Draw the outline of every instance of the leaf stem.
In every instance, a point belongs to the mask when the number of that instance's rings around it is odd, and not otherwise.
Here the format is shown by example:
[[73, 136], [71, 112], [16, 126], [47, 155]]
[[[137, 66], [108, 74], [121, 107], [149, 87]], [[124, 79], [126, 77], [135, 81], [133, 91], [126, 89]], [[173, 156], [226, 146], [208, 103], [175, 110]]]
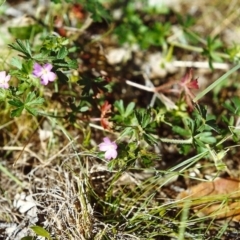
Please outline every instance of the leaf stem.
[[192, 136], [191, 138], [187, 139], [172, 139], [164, 138], [160, 138], [160, 141], [168, 143], [179, 144], [192, 144], [193, 140]]
[[198, 94], [197, 95], [193, 100], [193, 102], [197, 102], [200, 99], [210, 91], [223, 81], [230, 75], [234, 72], [238, 70], [240, 68], [240, 64], [237, 65], [223, 75], [217, 80], [214, 82], [204, 90]]

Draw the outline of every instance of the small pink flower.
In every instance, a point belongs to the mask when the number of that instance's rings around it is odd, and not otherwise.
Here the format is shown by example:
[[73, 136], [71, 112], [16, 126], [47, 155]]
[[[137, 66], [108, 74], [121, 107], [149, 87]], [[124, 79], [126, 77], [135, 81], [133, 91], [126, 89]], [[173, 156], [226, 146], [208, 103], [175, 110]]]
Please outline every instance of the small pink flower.
[[117, 157], [117, 144], [115, 142], [111, 142], [109, 138], [107, 137], [106, 136], [103, 140], [103, 142], [99, 144], [99, 150], [105, 152], [105, 157], [107, 160], [114, 159]]
[[35, 63], [33, 68], [33, 75], [41, 79], [41, 84], [43, 85], [47, 85], [49, 81], [50, 82], [54, 81], [57, 77], [55, 73], [50, 70], [53, 68], [52, 64], [48, 63], [43, 65], [44, 66], [39, 65], [41, 64]]
[[9, 84], [8, 83], [11, 77], [9, 74], [7, 76], [6, 71], [1, 71], [0, 74], [0, 88], [8, 89], [9, 88]]

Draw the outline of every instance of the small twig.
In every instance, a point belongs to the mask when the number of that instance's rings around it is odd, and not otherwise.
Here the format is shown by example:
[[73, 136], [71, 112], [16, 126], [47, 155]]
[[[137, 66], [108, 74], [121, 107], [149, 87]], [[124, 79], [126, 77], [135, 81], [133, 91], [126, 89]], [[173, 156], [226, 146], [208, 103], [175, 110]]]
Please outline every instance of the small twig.
[[12, 120], [0, 126], [0, 130], [3, 129], [9, 125], [10, 125], [16, 121], [14, 120]]
[[74, 142], [80, 137], [78, 136], [76, 137], [72, 140], [64, 147], [57, 153], [54, 155], [49, 159], [48, 160], [48, 161], [44, 163], [44, 166], [46, 166], [52, 162], [50, 161], [52, 161], [56, 158], [63, 152]]
[[137, 88], [140, 89], [150, 92], [153, 92], [165, 105], [168, 109], [175, 109], [176, 107], [176, 105], [168, 98], [163, 94], [162, 93], [158, 93], [156, 92], [156, 88], [154, 87], [147, 87], [143, 85], [135, 83], [129, 80], [126, 80], [126, 83], [129, 85]]
[[70, 27], [68, 26], [63, 26], [63, 29], [74, 32], [81, 33], [82, 33], [92, 24], [93, 20], [91, 17], [91, 15], [89, 14], [86, 19], [84, 23], [81, 27], [81, 28]]
[[233, 21], [239, 17], [239, 9], [236, 9], [236, 11], [234, 11], [227, 17], [223, 19], [222, 23], [216, 26], [216, 28], [214, 28], [210, 35], [213, 37], [217, 36], [219, 34], [230, 25]]
[[96, 129], [106, 132], [114, 134], [117, 134], [107, 129], [105, 129], [101, 126], [93, 123], [89, 123], [89, 126]]
[[147, 87], [143, 85], [135, 83], [129, 80], [126, 80], [126, 83], [129, 85], [137, 88], [143, 90], [150, 92], [155, 92], [155, 88], [151, 87]]
[[35, 134], [38, 130], [39, 126], [40, 126], [44, 119], [43, 117], [42, 117], [38, 125], [34, 131], [31, 135], [28, 141], [25, 145], [22, 150], [18, 156], [15, 160], [13, 164], [14, 167], [15, 165], [21, 156], [24, 150], [27, 145], [32, 139]]
[[[28, 148], [26, 147], [10, 146], [3, 146], [5, 147], [0, 147], [0, 150], [9, 151], [16, 151], [27, 152], [31, 154], [31, 155], [37, 159], [42, 163], [44, 163], [44, 161], [36, 154]], [[16, 161], [14, 164], [15, 166]]]
[[[175, 67], [182, 67], [195, 68], [199, 68], [210, 69], [209, 64], [209, 62], [200, 62], [184, 61], [174, 61], [169, 63]], [[231, 65], [226, 63], [212, 63], [214, 69], [228, 70], [230, 69]]]
[[18, 184], [18, 185], [23, 186], [23, 183], [17, 178], [6, 168], [1, 164], [0, 165], [0, 171], [2, 172], [9, 177]]

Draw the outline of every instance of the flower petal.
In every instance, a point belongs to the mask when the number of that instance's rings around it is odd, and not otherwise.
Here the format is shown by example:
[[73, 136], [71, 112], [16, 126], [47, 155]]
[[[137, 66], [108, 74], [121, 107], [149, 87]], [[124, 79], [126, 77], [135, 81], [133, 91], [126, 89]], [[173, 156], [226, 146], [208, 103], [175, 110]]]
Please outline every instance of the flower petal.
[[109, 149], [109, 145], [105, 143], [101, 143], [100, 145], [99, 143], [99, 147], [100, 151], [107, 151]]
[[47, 73], [48, 81], [52, 82], [53, 81], [57, 78], [56, 74], [52, 72], [48, 72], [50, 73]]
[[40, 83], [43, 85], [47, 85], [48, 83], [48, 79], [47, 78], [43, 78], [42, 76]]
[[9, 84], [7, 83], [0, 83], [0, 88], [8, 89], [9, 88]]
[[108, 144], [112, 143], [111, 142], [109, 138], [107, 137], [106, 137], [102, 139], [104, 140], [103, 141]]
[[9, 88], [9, 84], [8, 83], [11, 77], [9, 74], [7, 76], [6, 71], [1, 71], [0, 74], [0, 88], [8, 89]]
[[115, 159], [116, 158], [118, 153], [117, 152], [116, 150], [112, 150], [112, 158]]
[[117, 157], [117, 151], [113, 149], [111, 149], [105, 152], [105, 157], [107, 160], [114, 159]]
[[35, 75], [37, 77], [41, 77], [43, 73], [43, 69], [42, 66], [37, 63], [35, 63], [33, 69], [33, 73], [32, 71], [33, 75]]
[[4, 80], [6, 76], [6, 72], [5, 71], [1, 71], [0, 74], [0, 82], [3, 78]]
[[5, 82], [8, 82], [10, 80], [11, 76], [8, 74], [5, 78]]
[[53, 68], [52, 64], [48, 63], [47, 63], [43, 65], [43, 67], [46, 71], [51, 72], [49, 71]]
[[40, 64], [36, 63], [34, 63], [33, 69], [39, 71], [41, 71], [42, 70], [42, 66]]

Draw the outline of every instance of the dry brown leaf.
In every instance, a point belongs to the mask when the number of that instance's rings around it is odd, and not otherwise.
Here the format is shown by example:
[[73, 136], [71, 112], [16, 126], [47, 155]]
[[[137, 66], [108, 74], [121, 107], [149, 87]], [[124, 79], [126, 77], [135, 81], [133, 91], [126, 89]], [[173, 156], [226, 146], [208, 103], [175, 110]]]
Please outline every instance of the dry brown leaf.
[[179, 206], [183, 207], [187, 200], [188, 204], [192, 207], [194, 211], [196, 211], [198, 216], [207, 216], [218, 219], [223, 218], [230, 218], [235, 221], [240, 221], [240, 181], [236, 179], [230, 179], [218, 178], [210, 182], [203, 182], [184, 191], [180, 193], [177, 197], [179, 201]]

